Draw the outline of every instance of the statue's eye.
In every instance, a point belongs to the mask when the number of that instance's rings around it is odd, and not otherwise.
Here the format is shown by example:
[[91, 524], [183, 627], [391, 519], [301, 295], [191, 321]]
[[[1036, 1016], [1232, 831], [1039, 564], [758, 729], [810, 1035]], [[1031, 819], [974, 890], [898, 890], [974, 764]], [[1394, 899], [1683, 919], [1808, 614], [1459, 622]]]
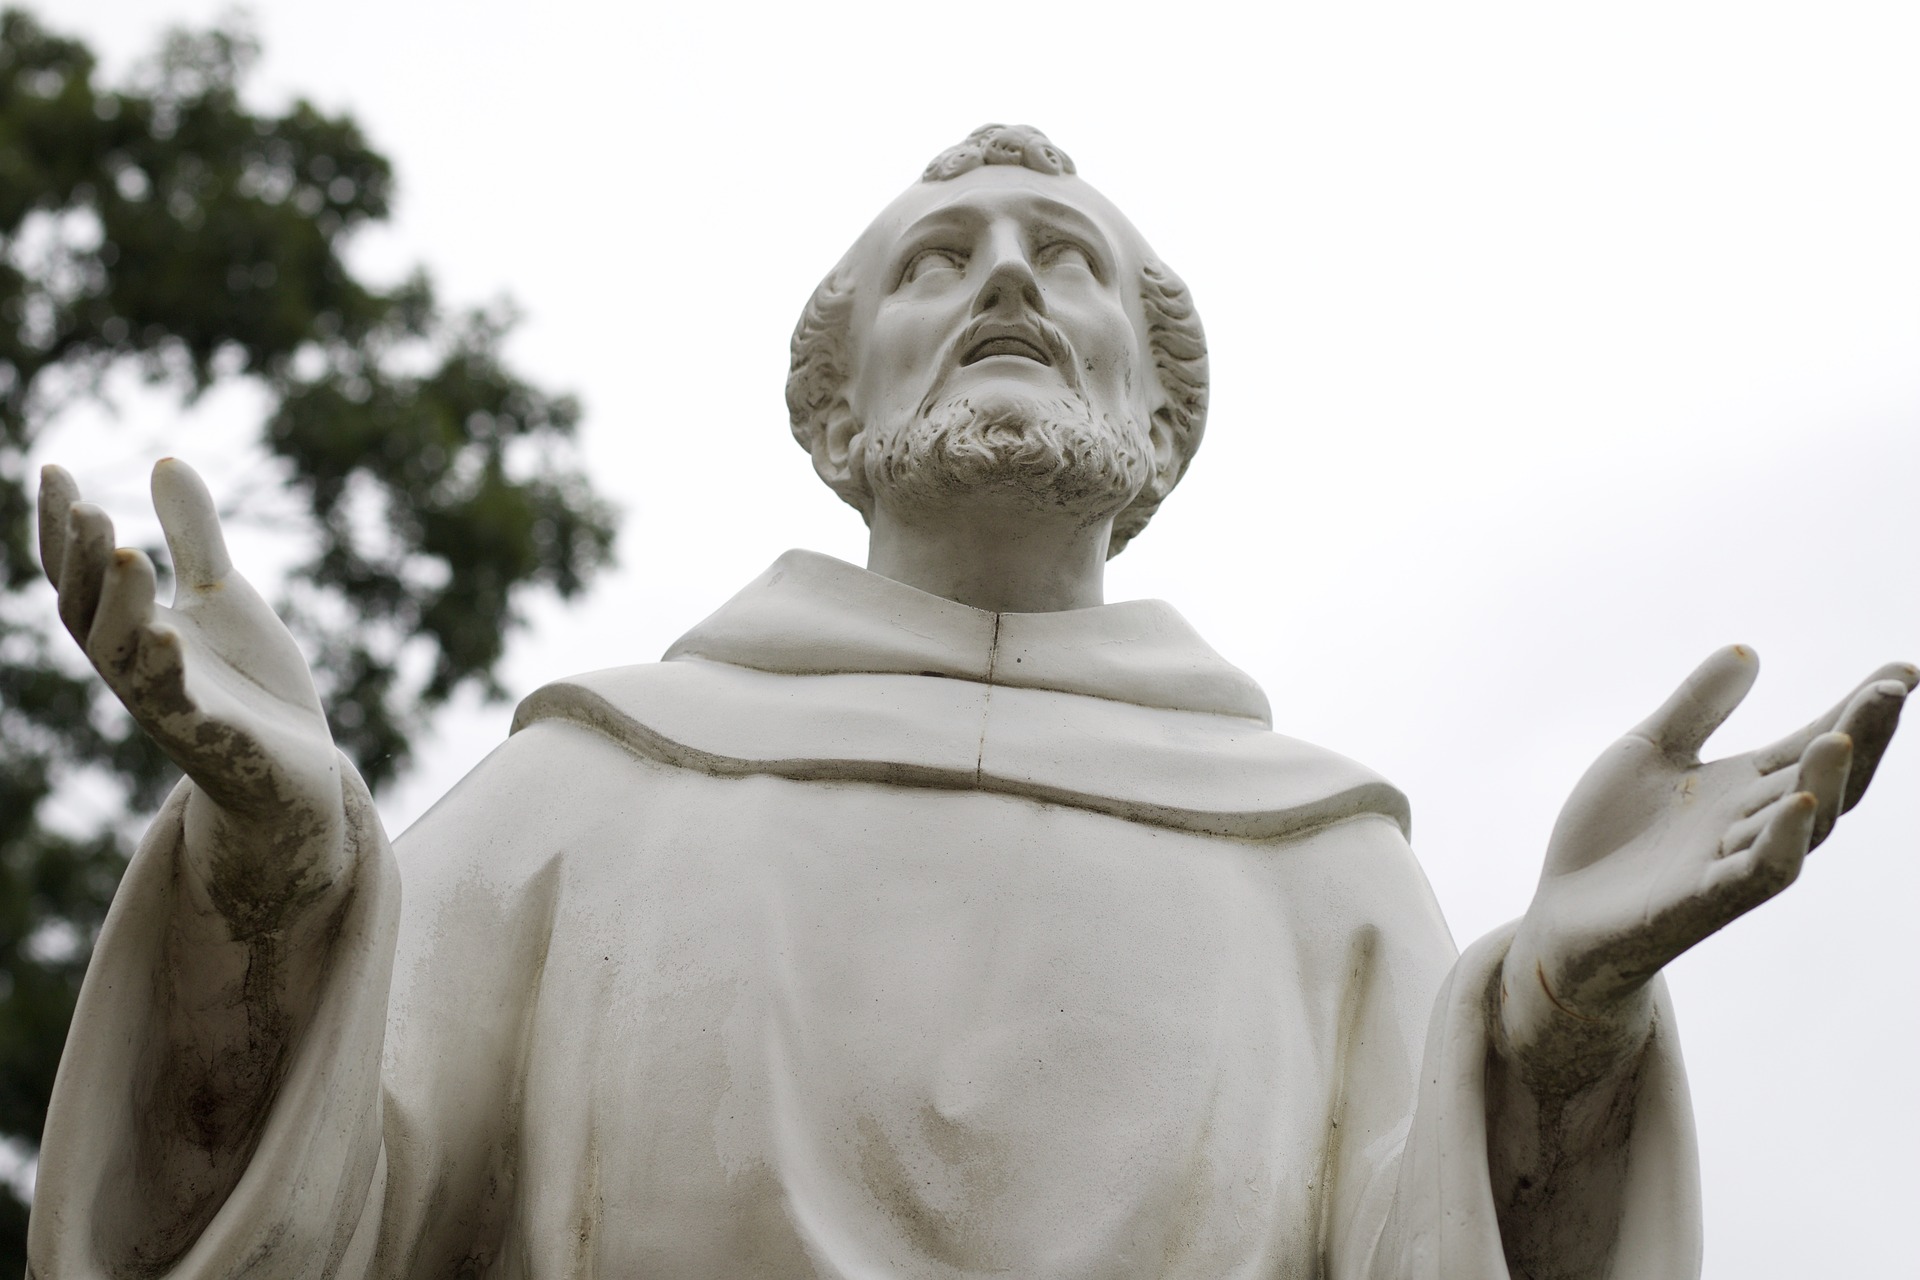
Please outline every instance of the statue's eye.
[[1075, 267], [1093, 273], [1094, 267], [1091, 255], [1079, 245], [1069, 241], [1059, 241], [1043, 246], [1036, 258], [1042, 267], [1052, 269], [1063, 267]]
[[964, 255], [954, 250], [930, 246], [915, 253], [908, 261], [901, 274], [901, 283], [906, 284], [944, 271], [958, 271], [964, 268], [965, 260]]

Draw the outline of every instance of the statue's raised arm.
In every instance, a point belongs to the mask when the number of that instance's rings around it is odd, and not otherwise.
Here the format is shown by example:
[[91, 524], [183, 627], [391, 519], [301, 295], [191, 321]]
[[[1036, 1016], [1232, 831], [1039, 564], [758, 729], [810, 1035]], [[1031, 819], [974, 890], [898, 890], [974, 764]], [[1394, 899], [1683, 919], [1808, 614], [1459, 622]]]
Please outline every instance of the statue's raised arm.
[[1490, 1080], [1489, 1158], [1506, 1251], [1518, 1274], [1552, 1272], [1551, 1259], [1568, 1253], [1569, 1223], [1553, 1206], [1577, 1189], [1599, 1204], [1618, 1201], [1623, 1149], [1620, 1114], [1653, 1023], [1653, 980], [1669, 961], [1790, 886], [1808, 853], [1864, 795], [1920, 673], [1907, 663], [1887, 664], [1812, 723], [1757, 751], [1703, 761], [1702, 747], [1750, 691], [1759, 670], [1756, 656], [1745, 646], [1727, 646], [1704, 661], [1661, 707], [1602, 754], [1571, 794], [1552, 833], [1539, 886], [1502, 964]]
[[43, 566], [58, 592], [60, 618], [112, 692], [188, 778], [156, 828], [168, 842], [173, 864], [150, 882], [165, 886], [166, 903], [139, 900], [131, 875], [116, 914], [154, 917], [153, 997], [141, 1026], [120, 1028], [126, 1038], [143, 1038], [139, 1115], [112, 1139], [130, 1143], [119, 1208], [100, 1219], [109, 1238], [97, 1242], [107, 1259], [154, 1266], [189, 1246], [224, 1200], [249, 1159], [294, 1043], [306, 1028], [333, 945], [351, 868], [343, 771], [305, 661], [282, 621], [231, 564], [209, 491], [191, 467], [167, 458], [153, 472], [153, 498], [172, 556], [177, 583], [172, 607], [157, 604], [155, 567], [138, 549], [115, 548], [112, 522], [58, 466], [43, 471], [39, 515]]

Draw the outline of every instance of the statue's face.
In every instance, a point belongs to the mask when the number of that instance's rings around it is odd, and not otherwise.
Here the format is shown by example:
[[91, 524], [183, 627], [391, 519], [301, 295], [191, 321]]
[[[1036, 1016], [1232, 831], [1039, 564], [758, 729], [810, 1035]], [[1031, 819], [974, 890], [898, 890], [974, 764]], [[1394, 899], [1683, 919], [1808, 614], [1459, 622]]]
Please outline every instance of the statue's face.
[[[849, 334], [848, 409], [865, 431], [869, 478], [884, 501], [889, 469], [896, 480], [961, 456], [964, 476], [938, 479], [946, 492], [1016, 474], [1034, 494], [1054, 503], [1120, 509], [1151, 476], [1152, 446], [1147, 436], [1156, 384], [1144, 349], [1138, 291], [1141, 251], [1137, 234], [1103, 198], [1079, 180], [997, 164], [951, 180], [917, 185], [887, 209], [855, 248], [856, 296]], [[1089, 451], [1100, 453], [1103, 475], [1077, 473]], [[1060, 472], [1049, 475], [1050, 460], [1065, 454]]]
[[917, 185], [885, 212], [861, 242], [858, 297], [850, 337], [855, 368], [848, 403], [862, 421], [895, 419], [952, 393], [1003, 384], [1054, 394], [1078, 391], [1099, 414], [1146, 417], [1142, 389], [1152, 384], [1150, 369], [1143, 366], [1137, 317], [1138, 237], [1103, 198], [1076, 178], [1044, 175], [1016, 166], [994, 164], [949, 181]]

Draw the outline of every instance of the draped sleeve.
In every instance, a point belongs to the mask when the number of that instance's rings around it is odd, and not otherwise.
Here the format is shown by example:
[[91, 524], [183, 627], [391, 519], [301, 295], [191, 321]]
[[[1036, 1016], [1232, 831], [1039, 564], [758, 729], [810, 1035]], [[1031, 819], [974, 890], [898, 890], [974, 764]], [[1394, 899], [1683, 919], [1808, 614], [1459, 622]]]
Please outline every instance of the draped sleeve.
[[[1451, 968], [1434, 1003], [1406, 1135], [1394, 1169], [1361, 1158], [1355, 1163], [1371, 1169], [1376, 1211], [1355, 1216], [1361, 1239], [1350, 1241], [1349, 1257], [1361, 1263], [1340, 1275], [1380, 1280], [1524, 1280], [1507, 1267], [1495, 1207], [1488, 1139], [1488, 1075], [1491, 1009], [1513, 929], [1510, 925], [1472, 945]], [[1652, 1034], [1623, 1100], [1631, 1108], [1623, 1179], [1616, 1202], [1587, 1204], [1572, 1194], [1551, 1206], [1575, 1227], [1562, 1235], [1581, 1256], [1564, 1258], [1551, 1274], [1606, 1276], [1607, 1280], [1696, 1280], [1702, 1267], [1698, 1162], [1687, 1087], [1665, 983], [1655, 977]]]
[[[382, 1137], [381, 1063], [389, 984], [400, 911], [399, 876], [372, 803], [350, 767], [345, 785], [352, 870], [311, 1019], [295, 1040], [242, 1174], [196, 1239], [163, 1269], [142, 1272], [184, 1278], [268, 1275], [295, 1280], [361, 1276], [371, 1267], [386, 1179]], [[164, 1046], [167, 939], [177, 907], [179, 862], [189, 781], [175, 789], [141, 843], [112, 904], [83, 986], [51, 1101], [29, 1235], [29, 1276], [44, 1280], [88, 1280], [129, 1274], [129, 1259], [105, 1256], [113, 1216], [130, 1212], [136, 1195], [133, 1154], [149, 1103], [151, 1064]]]

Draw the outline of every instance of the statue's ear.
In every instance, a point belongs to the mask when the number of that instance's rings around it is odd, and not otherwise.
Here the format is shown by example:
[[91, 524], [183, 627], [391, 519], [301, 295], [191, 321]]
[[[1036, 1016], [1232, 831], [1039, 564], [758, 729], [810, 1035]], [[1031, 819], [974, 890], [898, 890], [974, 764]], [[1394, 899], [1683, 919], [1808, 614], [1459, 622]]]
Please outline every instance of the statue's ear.
[[1166, 405], [1163, 397], [1161, 405], [1152, 412], [1149, 436], [1154, 466], [1154, 475], [1150, 485], [1163, 498], [1177, 483], [1183, 471], [1183, 462], [1178, 447], [1172, 412]]
[[842, 498], [866, 513], [870, 504], [867, 494], [865, 471], [860, 461], [863, 431], [844, 398], [837, 398], [821, 417], [813, 436], [812, 458], [817, 474]]
[[1173, 424], [1173, 412], [1162, 403], [1154, 412], [1154, 426], [1148, 430], [1148, 437], [1154, 446], [1154, 477], [1170, 489], [1174, 486], [1168, 478], [1178, 478], [1181, 458]]

